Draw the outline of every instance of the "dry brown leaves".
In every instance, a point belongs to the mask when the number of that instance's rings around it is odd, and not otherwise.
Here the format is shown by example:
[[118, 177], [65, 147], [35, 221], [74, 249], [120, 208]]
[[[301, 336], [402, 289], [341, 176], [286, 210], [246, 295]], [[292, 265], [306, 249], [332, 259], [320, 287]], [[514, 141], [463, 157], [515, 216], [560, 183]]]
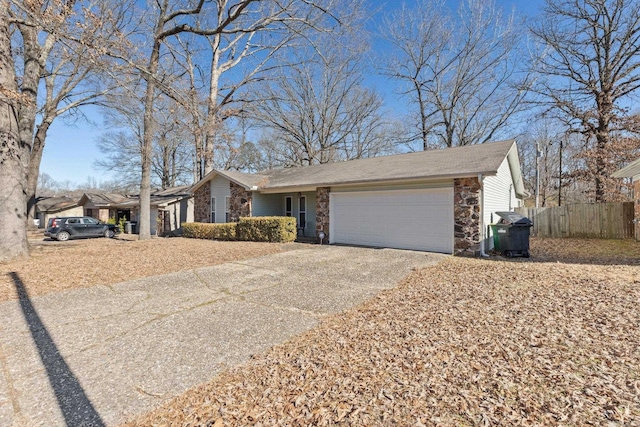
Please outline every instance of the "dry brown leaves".
[[537, 261], [543, 261], [606, 265], [640, 265], [640, 243], [634, 240], [592, 239], [585, 239], [571, 238], [563, 239], [541, 238], [531, 238], [531, 252]]
[[111, 284], [148, 276], [164, 274], [269, 254], [282, 250], [282, 245], [276, 244], [245, 242], [225, 242], [180, 238], [156, 238], [144, 241], [134, 240], [128, 234], [116, 239], [88, 239], [63, 242], [50, 242], [42, 241], [31, 245], [31, 258], [0, 263], [0, 301], [17, 298], [14, 285], [8, 273], [16, 272], [31, 296], [43, 295], [47, 293], [102, 284]]
[[130, 422], [129, 426], [340, 425], [360, 426], [391, 425], [640, 425], [640, 267], [537, 262], [533, 260], [491, 260], [451, 259], [439, 265], [414, 273], [397, 288], [387, 291], [357, 309], [329, 319], [316, 328], [172, 400], [155, 411]]

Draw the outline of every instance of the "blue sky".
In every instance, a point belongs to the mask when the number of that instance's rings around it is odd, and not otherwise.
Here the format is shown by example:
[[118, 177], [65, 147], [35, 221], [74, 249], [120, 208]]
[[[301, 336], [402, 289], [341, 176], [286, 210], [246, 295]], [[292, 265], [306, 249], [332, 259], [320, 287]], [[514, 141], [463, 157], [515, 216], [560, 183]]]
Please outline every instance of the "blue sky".
[[[96, 146], [96, 142], [102, 131], [100, 112], [95, 109], [84, 111], [93, 123], [91, 124], [82, 122], [68, 123], [62, 118], [58, 118], [50, 128], [42, 160], [40, 171], [49, 175], [58, 182], [69, 181], [75, 186], [86, 182], [89, 177], [95, 178], [98, 182], [109, 180], [113, 178], [110, 174], [95, 168], [94, 163], [101, 155]], [[514, 10], [519, 14], [535, 16], [542, 7], [543, 0], [496, 0], [497, 4], [508, 12]], [[388, 106], [393, 105], [395, 110], [397, 105], [401, 105], [386, 79], [371, 79], [373, 83], [385, 99]], [[399, 7], [402, 2], [394, 0], [384, 2], [373, 0], [369, 0], [373, 9], [380, 9], [379, 13], [383, 14]], [[384, 49], [384, 44], [374, 41], [373, 46], [377, 49]], [[447, 0], [451, 7], [456, 8], [459, 0]], [[408, 5], [413, 2], [408, 0]]]

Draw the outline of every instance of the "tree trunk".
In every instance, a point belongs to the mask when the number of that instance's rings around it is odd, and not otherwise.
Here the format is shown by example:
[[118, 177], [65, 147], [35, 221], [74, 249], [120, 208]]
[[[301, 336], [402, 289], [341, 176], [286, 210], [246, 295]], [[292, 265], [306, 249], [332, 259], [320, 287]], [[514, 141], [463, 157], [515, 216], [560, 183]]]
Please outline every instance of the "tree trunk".
[[596, 137], [597, 143], [595, 165], [595, 177], [594, 181], [595, 185], [595, 203], [607, 202], [606, 181], [604, 178], [606, 174], [606, 152], [608, 141], [608, 135], [603, 135], [600, 131]]
[[138, 220], [139, 228], [139, 240], [151, 239], [150, 216], [151, 165], [152, 153], [153, 131], [153, 112], [155, 89], [155, 76], [158, 69], [160, 46], [160, 41], [155, 40], [149, 63], [148, 72], [146, 76], [146, 89], [144, 109], [144, 120], [143, 143], [141, 149], [141, 178], [139, 199], [140, 201], [140, 216]]
[[594, 181], [595, 185], [595, 203], [606, 202], [608, 199], [606, 189], [607, 161], [607, 152], [611, 143], [610, 130], [614, 106], [609, 92], [605, 90], [599, 94], [597, 99], [598, 113], [598, 125], [595, 132], [596, 142], [595, 177]]
[[210, 92], [208, 97], [207, 114], [205, 127], [206, 131], [205, 144], [203, 156], [204, 158], [204, 176], [213, 170], [213, 166], [215, 138], [219, 123], [218, 122], [219, 107], [218, 105], [219, 83], [221, 72], [219, 65], [220, 59], [220, 49], [218, 48], [220, 41], [220, 34], [214, 36], [213, 47], [213, 53], [211, 63]]
[[18, 119], [19, 97], [11, 48], [9, 22], [5, 12], [10, 8], [6, 1], [0, 0], [0, 86], [1, 90], [0, 96], [0, 261], [5, 261], [21, 256], [29, 256], [26, 230], [26, 175], [29, 159], [29, 147], [23, 143], [19, 133]]
[[170, 149], [167, 144], [166, 137], [162, 142], [162, 176], [161, 185], [162, 189], [170, 188], [171, 184], [171, 160]]
[[37, 189], [40, 166], [45, 144], [46, 135], [51, 124], [52, 120], [45, 119], [39, 126], [35, 136], [33, 146], [31, 152], [29, 166], [27, 176], [27, 200], [28, 222], [28, 227], [32, 224], [35, 217], [35, 210], [37, 198]]
[[[28, 221], [34, 217], [28, 214], [31, 209], [35, 213], [35, 188], [32, 195], [29, 181], [31, 178], [30, 174], [31, 156], [30, 152], [34, 150], [34, 132], [37, 110], [37, 97], [42, 69], [41, 60], [40, 56], [41, 52], [38, 42], [37, 33], [35, 27], [21, 26], [20, 31], [22, 36], [24, 48], [24, 74], [21, 87], [22, 101], [18, 111], [18, 122], [20, 143], [27, 151], [27, 163], [25, 163], [25, 171], [26, 187], [24, 187], [25, 195], [25, 207], [27, 214], [23, 218], [27, 227], [34, 223]], [[39, 158], [41, 158], [43, 146], [40, 149]], [[35, 178], [35, 185], [37, 185], [37, 175]], [[35, 168], [39, 168], [39, 161]]]

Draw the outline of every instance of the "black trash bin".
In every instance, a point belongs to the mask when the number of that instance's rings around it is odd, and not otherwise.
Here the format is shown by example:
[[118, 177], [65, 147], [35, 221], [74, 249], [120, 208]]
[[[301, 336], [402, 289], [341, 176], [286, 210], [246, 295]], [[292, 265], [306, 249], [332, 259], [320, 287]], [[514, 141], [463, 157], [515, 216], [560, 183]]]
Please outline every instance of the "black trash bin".
[[522, 256], [527, 258], [530, 256], [529, 251], [529, 244], [530, 228], [533, 224], [531, 220], [515, 212], [495, 212], [500, 218], [498, 223], [491, 225], [493, 233], [495, 250], [502, 253], [506, 257]]

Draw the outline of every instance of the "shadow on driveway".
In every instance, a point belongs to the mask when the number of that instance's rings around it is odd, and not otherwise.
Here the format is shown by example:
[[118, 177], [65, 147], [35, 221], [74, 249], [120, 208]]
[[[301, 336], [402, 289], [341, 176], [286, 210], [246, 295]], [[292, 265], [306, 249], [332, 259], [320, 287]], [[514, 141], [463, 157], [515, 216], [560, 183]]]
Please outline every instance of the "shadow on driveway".
[[22, 281], [17, 273], [11, 271], [10, 276], [14, 283], [24, 317], [36, 346], [41, 360], [46, 370], [50, 384], [54, 392], [67, 426], [98, 427], [104, 427], [105, 424], [87, 396], [79, 382], [65, 361], [30, 300], [28, 293]]

